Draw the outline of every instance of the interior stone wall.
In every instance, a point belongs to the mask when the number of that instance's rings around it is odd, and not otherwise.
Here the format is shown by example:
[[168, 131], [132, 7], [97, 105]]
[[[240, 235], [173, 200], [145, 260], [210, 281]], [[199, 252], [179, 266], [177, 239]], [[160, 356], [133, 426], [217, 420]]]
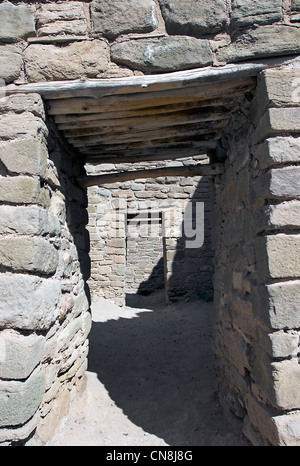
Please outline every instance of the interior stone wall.
[[214, 179], [213, 232], [213, 245], [215, 249], [215, 325], [213, 341], [221, 400], [227, 412], [243, 422], [243, 431], [254, 445], [299, 445], [300, 400], [299, 395], [299, 324], [298, 309], [299, 283], [299, 208], [300, 185], [299, 180], [300, 142], [299, 138], [300, 122], [299, 100], [295, 94], [293, 85], [299, 78], [299, 68], [287, 69], [271, 69], [263, 73], [259, 80], [257, 91], [251, 106], [236, 117], [235, 125], [230, 126], [222, 144], [228, 149], [225, 174]]
[[[126, 294], [149, 293], [165, 286], [167, 300], [193, 297], [211, 299], [213, 295], [212, 279], [213, 275], [213, 252], [211, 248], [210, 226], [210, 183], [206, 178], [197, 176], [192, 178], [174, 177], [161, 177], [154, 179], [140, 179], [133, 182], [116, 183], [88, 188], [89, 208], [89, 229], [91, 244], [91, 276], [89, 284], [92, 293], [112, 300], [120, 305], [126, 304]], [[197, 247], [186, 247], [186, 240], [192, 240], [192, 236], [187, 238], [184, 233], [184, 220], [187, 206], [193, 204], [194, 210], [197, 203], [203, 204], [204, 211], [203, 220], [206, 224], [197, 228], [204, 234], [203, 242]], [[137, 164], [137, 169], [141, 169], [162, 166], [172, 166], [195, 165], [200, 158], [205, 162], [206, 156], [197, 157], [175, 161]], [[99, 167], [90, 165], [85, 168], [91, 174], [116, 172], [116, 165], [106, 164]], [[143, 216], [145, 212], [153, 216], [152, 223], [148, 223]], [[118, 165], [118, 170], [131, 169], [127, 164]], [[156, 217], [160, 213], [161, 219], [159, 226]], [[191, 225], [196, 231], [196, 225]], [[135, 213], [138, 217], [132, 218]]]

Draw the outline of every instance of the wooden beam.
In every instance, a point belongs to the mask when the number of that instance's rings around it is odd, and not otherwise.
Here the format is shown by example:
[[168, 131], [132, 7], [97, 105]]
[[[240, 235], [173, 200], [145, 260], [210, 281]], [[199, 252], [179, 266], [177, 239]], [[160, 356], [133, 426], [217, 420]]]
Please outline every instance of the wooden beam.
[[101, 98], [77, 98], [75, 97], [66, 99], [52, 100], [48, 102], [48, 114], [55, 115], [99, 113], [109, 111], [120, 111], [132, 109], [139, 109], [149, 107], [158, 107], [166, 105], [188, 102], [192, 102], [196, 100], [207, 100], [207, 99], [239, 94], [242, 92], [246, 92], [254, 88], [254, 81], [251, 77], [242, 80], [226, 82], [218, 84], [200, 85], [196, 87], [189, 87], [169, 90], [169, 91], [140, 92], [136, 94], [131, 94], [104, 96]]
[[190, 166], [174, 167], [166, 167], [154, 169], [118, 172], [116, 173], [106, 175], [86, 176], [82, 176], [77, 179], [78, 182], [81, 187], [86, 187], [127, 181], [131, 180], [153, 178], [172, 176], [184, 177], [203, 176], [214, 176], [223, 174], [225, 169], [223, 163], [216, 163], [214, 164], [199, 164]]
[[253, 63], [231, 64], [220, 67], [210, 67], [152, 75], [134, 76], [121, 78], [101, 79], [83, 79], [53, 82], [34, 83], [19, 85], [11, 84], [6, 87], [6, 95], [18, 93], [38, 93], [47, 99], [63, 99], [77, 97], [100, 97], [106, 95], [118, 95], [141, 92], [151, 92], [159, 90], [163, 91], [180, 87], [197, 86], [203, 84], [214, 84], [252, 76], [256, 76], [264, 69], [277, 63], [281, 64], [291, 59], [288, 57], [279, 57], [271, 59], [264, 59]]
[[146, 141], [163, 140], [171, 142], [174, 138], [183, 137], [188, 141], [190, 137], [211, 134], [219, 129], [225, 127], [228, 120], [221, 120], [223, 121], [207, 122], [203, 123], [202, 125], [198, 123], [193, 125], [183, 125], [154, 130], [145, 131], [137, 131], [131, 134], [122, 132], [118, 133], [114, 133], [112, 132], [89, 136], [80, 136], [67, 138], [70, 144], [74, 144], [74, 147], [91, 146], [98, 144], [107, 144], [111, 145], [119, 143], [126, 143]]
[[149, 107], [138, 109], [132, 109], [120, 111], [107, 111], [89, 114], [79, 114], [55, 115], [54, 117], [57, 124], [75, 125], [88, 124], [89, 121], [97, 120], [97, 121], [101, 120], [112, 121], [118, 119], [137, 117], [155, 116], [163, 114], [194, 109], [194, 108], [211, 107], [230, 107], [239, 104], [244, 100], [245, 96], [244, 92], [234, 94], [234, 100], [230, 95], [227, 97], [225, 96], [220, 98], [208, 99], [197, 101], [185, 102], [178, 104], [172, 104], [165, 106]]

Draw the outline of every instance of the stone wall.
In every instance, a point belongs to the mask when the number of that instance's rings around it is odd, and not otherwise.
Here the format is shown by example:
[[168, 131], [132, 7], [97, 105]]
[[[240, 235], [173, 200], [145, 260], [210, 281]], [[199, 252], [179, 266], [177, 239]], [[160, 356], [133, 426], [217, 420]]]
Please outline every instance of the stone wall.
[[[92, 293], [111, 299], [121, 305], [125, 304], [126, 294], [133, 294], [138, 292], [147, 293], [166, 286], [166, 296], [168, 300], [180, 297], [195, 297], [209, 299], [213, 296], [212, 278], [213, 270], [210, 234], [210, 185], [207, 179], [200, 177], [189, 178], [173, 177], [161, 177], [154, 179], [142, 179], [131, 182], [110, 184], [88, 189], [89, 205], [89, 228], [91, 243], [91, 277], [89, 284]], [[188, 205], [204, 204], [204, 244], [194, 248], [186, 248], [186, 239], [192, 239], [184, 236], [184, 217]], [[192, 165], [201, 159], [205, 160], [206, 156], [198, 156], [193, 158], [155, 163], [153, 166], [173, 166]], [[116, 171], [114, 164], [106, 164], [99, 167], [90, 165], [86, 167], [89, 174], [96, 174], [100, 169], [102, 174]], [[153, 168], [150, 162], [137, 164], [136, 169]], [[118, 170], [124, 170], [130, 168], [127, 164], [118, 164]]]
[[228, 127], [228, 134], [224, 136], [224, 146], [229, 147], [225, 174], [214, 182], [213, 243], [215, 250], [215, 326], [214, 345], [217, 372], [219, 376], [221, 398], [226, 410], [244, 421], [244, 432], [254, 445], [299, 445], [300, 406], [299, 389], [300, 368], [299, 363], [299, 326], [298, 309], [299, 283], [299, 208], [300, 185], [299, 178], [300, 142], [299, 138], [300, 122], [299, 100], [295, 95], [293, 84], [299, 81], [299, 69], [282, 69], [267, 70], [262, 74], [250, 110], [244, 109], [244, 115], [236, 119], [235, 126]]
[[300, 52], [300, 6], [298, 0], [211, 0], [205, 3], [194, 0], [132, 0], [54, 1], [44, 2], [34, 0], [30, 2], [0, 1], [0, 77], [7, 82], [32, 82], [88, 78], [104, 78], [166, 72], [214, 65], [218, 66], [258, 58], [296, 54]]
[[45, 120], [44, 106], [39, 94], [20, 95], [0, 99], [0, 318], [0, 444], [21, 444], [34, 434], [36, 443], [44, 443], [50, 439], [62, 416], [66, 414], [71, 400], [84, 388], [88, 346], [87, 337], [91, 323], [85, 281], [89, 275], [87, 255], [88, 237], [84, 227], [87, 222], [86, 206], [87, 202], [86, 192], [75, 186], [72, 181], [82, 170], [78, 162], [62, 149], [58, 135]]

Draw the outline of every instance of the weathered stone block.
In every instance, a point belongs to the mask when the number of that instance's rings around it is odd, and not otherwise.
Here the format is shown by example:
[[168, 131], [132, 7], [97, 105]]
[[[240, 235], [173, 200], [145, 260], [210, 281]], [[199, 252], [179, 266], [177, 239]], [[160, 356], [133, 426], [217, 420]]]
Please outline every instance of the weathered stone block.
[[23, 62], [22, 53], [22, 48], [18, 45], [0, 45], [0, 79], [2, 79], [7, 83], [13, 82], [15, 80], [19, 77], [21, 72]]
[[26, 379], [33, 371], [40, 362], [41, 360], [45, 342], [45, 337], [34, 334], [26, 336], [22, 335], [10, 330], [5, 330], [0, 333], [0, 378], [7, 379], [13, 379], [17, 380], [22, 379]]
[[13, 112], [19, 114], [25, 112], [29, 112], [45, 121], [45, 113], [44, 104], [42, 99], [40, 95], [36, 93], [30, 94], [18, 94], [6, 96], [5, 98], [0, 99], [0, 113], [6, 113]]
[[159, 0], [164, 20], [165, 20], [167, 32], [170, 34], [179, 34], [197, 36], [204, 33], [211, 34], [220, 31], [228, 22], [229, 18], [229, 14], [227, 9], [226, 2], [219, 0], [212, 0], [209, 2], [200, 2], [197, 0]]
[[300, 182], [299, 177], [300, 169], [297, 165], [293, 167], [288, 167], [273, 169], [264, 175], [260, 176], [255, 182], [252, 187], [252, 197], [258, 199], [260, 198], [265, 199], [298, 199], [300, 196], [300, 190], [299, 192]]
[[61, 230], [61, 226], [57, 218], [49, 212], [37, 206], [16, 206], [0, 205], [0, 233], [5, 235], [9, 234], [28, 235], [43, 236], [49, 234], [52, 236], [56, 236], [60, 234]]
[[231, 16], [233, 24], [238, 26], [253, 25], [254, 23], [259, 24], [265, 24], [276, 21], [280, 21], [283, 17], [282, 12], [282, 0], [233, 0], [232, 7], [232, 14]]
[[261, 142], [270, 136], [278, 134], [279, 135], [283, 133], [298, 133], [300, 130], [300, 105], [299, 107], [287, 108], [272, 108], [268, 109], [262, 118], [254, 134], [253, 138], [255, 143]]
[[43, 397], [45, 389], [44, 375], [42, 371], [37, 371], [30, 376], [25, 382], [7, 381], [0, 381], [0, 427], [7, 426], [14, 426], [23, 424], [31, 418], [39, 407]]
[[[217, 57], [220, 62], [236, 62], [246, 60], [251, 58], [293, 54], [299, 53], [300, 49], [300, 28], [295, 26], [281, 25], [267, 25], [265, 26], [261, 26], [255, 29], [248, 30], [239, 36], [236, 41], [222, 48], [217, 51]], [[273, 40], [275, 36], [277, 40]]]
[[0, 115], [0, 140], [6, 140], [20, 138], [41, 138], [47, 135], [48, 131], [46, 126], [43, 120], [35, 116], [28, 112], [25, 112], [21, 114], [8, 114]]
[[0, 159], [10, 174], [35, 175], [45, 177], [47, 169], [47, 165], [48, 153], [46, 145], [46, 141], [42, 141], [36, 139], [19, 140], [0, 143]]
[[29, 36], [30, 35], [35, 33], [35, 8], [32, 6], [24, 4], [14, 5], [8, 2], [5, 2], [0, 5], [0, 42], [13, 42], [18, 41]]
[[255, 97], [252, 103], [251, 114], [255, 124], [258, 124], [261, 117], [268, 107], [285, 107], [298, 106], [300, 102], [300, 69], [295, 68], [290, 70], [278, 69], [272, 69], [266, 70], [260, 74], [256, 91]]
[[137, 2], [134, 0], [116, 0], [112, 2], [109, 0], [94, 0], [92, 3], [92, 20], [95, 32], [100, 33], [109, 38], [113, 38], [121, 34], [130, 33], [152, 32], [158, 25], [158, 21], [156, 11], [156, 3], [152, 0], [141, 0]]
[[81, 36], [85, 35], [88, 29], [87, 24], [87, 19], [85, 14], [84, 3], [74, 1], [66, 4], [64, 3], [59, 4], [53, 3], [41, 5], [37, 13], [37, 22], [38, 36], [56, 35], [63, 34]]
[[9, 274], [0, 274], [0, 292], [1, 296], [0, 311], [0, 327], [15, 328], [27, 330], [43, 330], [48, 329], [59, 316], [61, 296], [61, 284], [58, 280], [50, 279], [44, 279], [31, 275]]
[[47, 208], [50, 202], [49, 192], [45, 189], [40, 187], [40, 182], [38, 179], [25, 176], [20, 176], [18, 177], [0, 177], [0, 201], [8, 203], [17, 204], [37, 204]]
[[269, 278], [279, 278], [300, 277], [300, 264], [299, 260], [300, 248], [300, 235], [294, 235], [278, 234], [256, 239], [255, 245], [256, 249], [257, 272]]
[[39, 238], [32, 238], [9, 237], [0, 239], [0, 264], [5, 267], [19, 271], [24, 270], [37, 273], [43, 273], [49, 275], [54, 274], [58, 265], [58, 251], [46, 240]]
[[79, 79], [83, 77], [92, 78], [100, 77], [103, 72], [108, 68], [109, 60], [109, 48], [107, 43], [103, 40], [93, 40], [89, 41], [76, 42], [63, 47], [50, 44], [33, 44], [28, 47], [25, 52], [25, 66], [26, 72], [29, 82], [64, 80]]
[[264, 323], [274, 329], [292, 329], [300, 327], [299, 305], [300, 293], [300, 280], [292, 280], [294, 281], [283, 282], [269, 285], [253, 286], [251, 288], [251, 298], [253, 306], [253, 313]]
[[298, 353], [299, 335], [297, 331], [291, 331], [289, 332], [281, 330], [277, 332], [269, 333], [266, 332], [259, 327], [257, 329], [257, 336], [256, 336], [258, 344], [261, 346], [263, 350], [273, 358], [290, 358], [291, 356], [296, 357]]
[[263, 207], [261, 211], [257, 217], [258, 221], [256, 223], [258, 231], [267, 230], [300, 228], [300, 201], [296, 200], [291, 201], [286, 201], [279, 204], [270, 205]]
[[297, 359], [275, 362], [271, 364], [274, 383], [274, 399], [270, 401], [280, 408], [286, 410], [299, 409], [300, 403], [300, 393], [299, 389], [300, 377], [300, 366]]
[[132, 41], [119, 42], [112, 45], [111, 50], [111, 56], [112, 60], [119, 64], [125, 65], [146, 72], [157, 72], [182, 70], [197, 67], [205, 66], [212, 63], [212, 53], [207, 40], [197, 39], [190, 37], [175, 36], [173, 37], [166, 37], [158, 39], [143, 39]]
[[278, 164], [296, 163], [300, 163], [300, 138], [286, 137], [277, 137], [275, 138], [271, 138], [265, 141], [256, 148], [253, 154], [255, 158], [259, 162], [259, 166], [262, 170]]

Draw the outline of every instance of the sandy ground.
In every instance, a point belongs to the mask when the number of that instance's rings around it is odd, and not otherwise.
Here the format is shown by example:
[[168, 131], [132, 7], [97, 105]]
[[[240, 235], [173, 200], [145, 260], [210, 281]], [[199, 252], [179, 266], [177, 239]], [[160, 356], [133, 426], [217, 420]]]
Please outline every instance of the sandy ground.
[[93, 327], [90, 336], [90, 345], [87, 389], [84, 395], [72, 405], [69, 415], [62, 422], [49, 446], [238, 446], [245, 446], [249, 445], [241, 432], [236, 432], [224, 416], [216, 395], [216, 383], [214, 375], [211, 349], [212, 305], [201, 301], [164, 305], [162, 292], [146, 297], [131, 297], [131, 307], [120, 308], [109, 301], [99, 298], [94, 299], [92, 306]]

